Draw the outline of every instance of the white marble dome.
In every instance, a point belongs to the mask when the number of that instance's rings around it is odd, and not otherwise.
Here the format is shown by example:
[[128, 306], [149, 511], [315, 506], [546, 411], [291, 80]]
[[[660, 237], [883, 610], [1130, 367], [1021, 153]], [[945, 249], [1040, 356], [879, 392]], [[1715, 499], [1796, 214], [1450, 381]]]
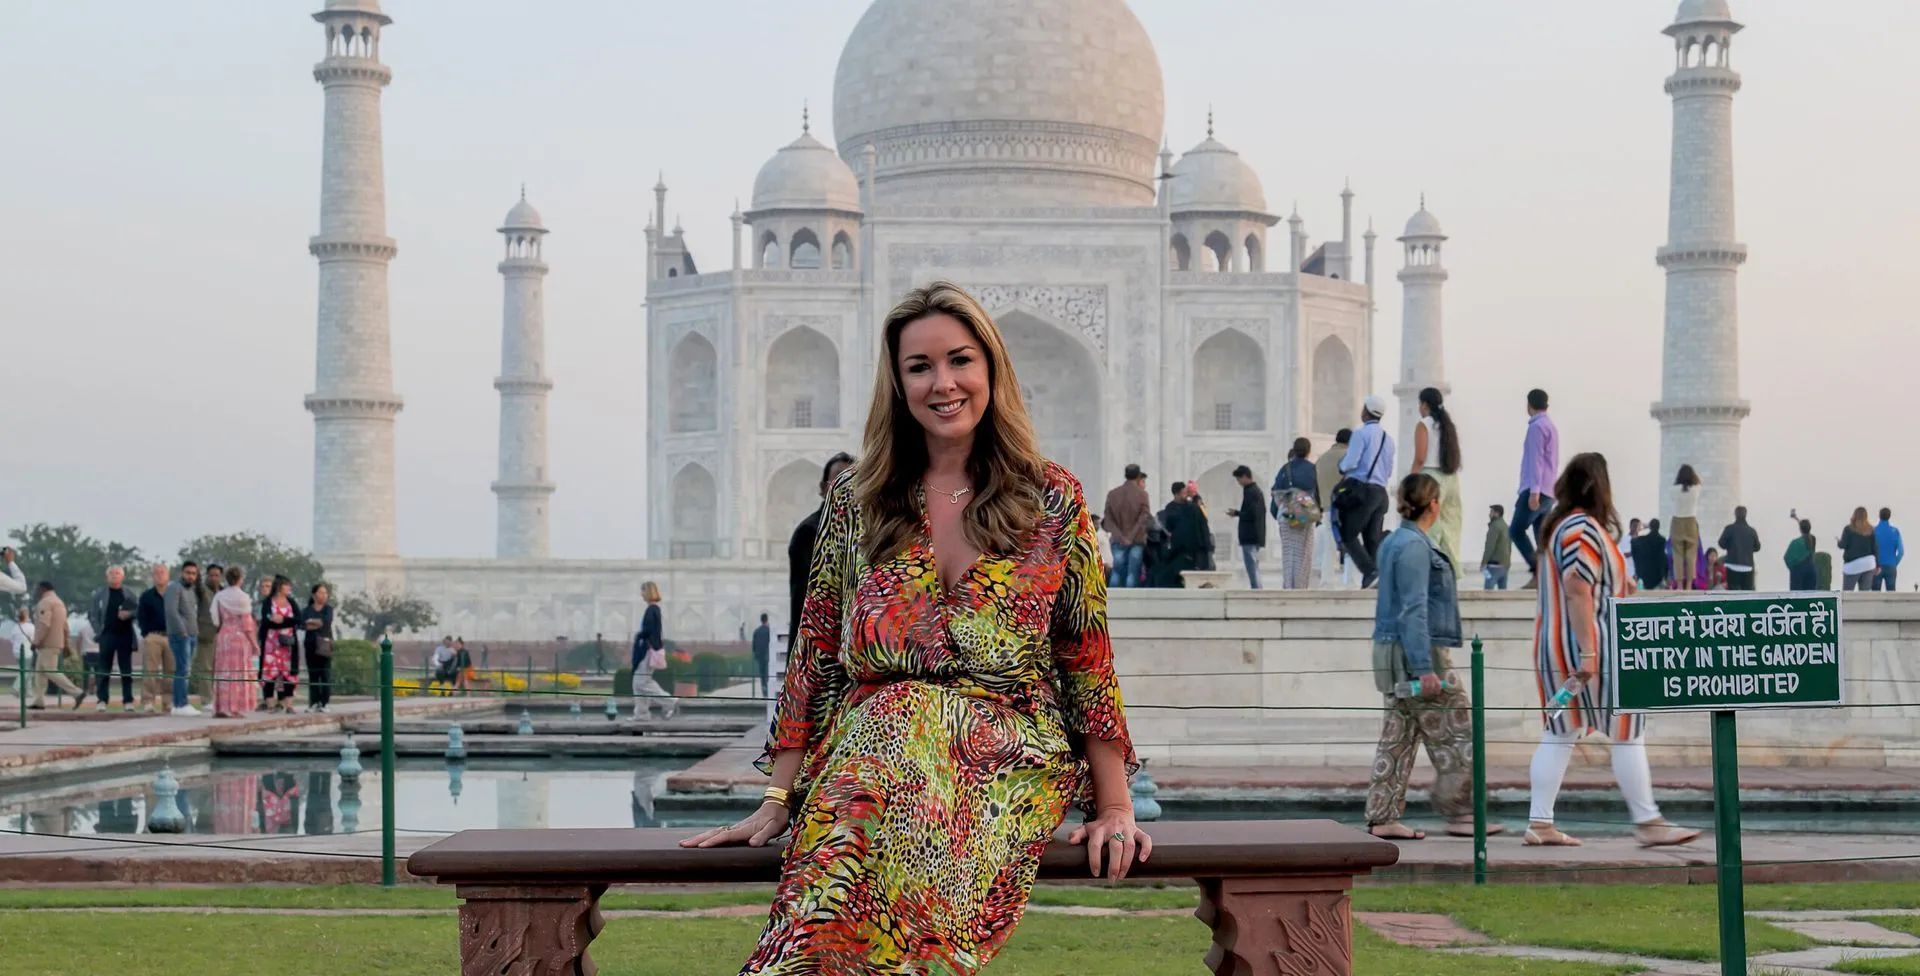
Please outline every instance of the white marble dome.
[[751, 210], [757, 212], [772, 210], [819, 210], [860, 211], [860, 193], [856, 175], [836, 153], [804, 130], [799, 138], [782, 148], [761, 168], [754, 181]]
[[1154, 202], [1154, 161], [1164, 122], [1162, 74], [1151, 40], [1124, 0], [875, 0], [855, 27], [840, 56], [835, 80], [834, 127], [841, 156], [856, 161], [870, 142], [878, 152], [877, 184], [880, 202], [1150, 206]]
[[1725, 0], [1681, 0], [1675, 21], [1676, 25], [1700, 22], [1731, 22], [1733, 18], [1729, 5]]
[[1425, 206], [1423, 201], [1421, 209], [1409, 219], [1401, 240], [1412, 238], [1444, 238], [1445, 236], [1438, 220]]
[[1170, 195], [1171, 208], [1174, 213], [1203, 211], [1267, 213], [1263, 186], [1258, 176], [1242, 157], [1209, 134], [1205, 140], [1184, 154], [1171, 170]]
[[507, 214], [501, 226], [501, 230], [545, 230], [540, 214], [526, 199], [523, 195]]

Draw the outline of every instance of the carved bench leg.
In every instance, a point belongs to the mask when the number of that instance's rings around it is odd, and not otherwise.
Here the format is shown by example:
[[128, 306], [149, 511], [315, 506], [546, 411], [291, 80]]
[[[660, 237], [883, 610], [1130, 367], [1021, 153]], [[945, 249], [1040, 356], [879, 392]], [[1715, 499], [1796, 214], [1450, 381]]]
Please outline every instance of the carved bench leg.
[[1196, 916], [1214, 931], [1214, 943], [1204, 962], [1214, 976], [1352, 976], [1352, 935], [1348, 893], [1353, 882], [1350, 875], [1269, 878], [1197, 878], [1203, 895]]
[[605, 925], [597, 906], [604, 885], [459, 885], [461, 976], [594, 976], [597, 968], [587, 955], [588, 945]]

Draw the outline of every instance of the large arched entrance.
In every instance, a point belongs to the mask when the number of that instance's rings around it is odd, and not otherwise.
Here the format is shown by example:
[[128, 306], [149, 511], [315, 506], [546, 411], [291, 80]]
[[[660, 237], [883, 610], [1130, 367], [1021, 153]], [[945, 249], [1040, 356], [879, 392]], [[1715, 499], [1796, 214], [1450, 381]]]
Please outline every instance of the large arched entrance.
[[794, 461], [776, 471], [768, 481], [763, 535], [767, 558], [776, 558], [784, 554], [794, 531], [800, 522], [819, 507], [819, 466], [810, 461]]
[[1342, 428], [1355, 426], [1358, 421], [1359, 400], [1355, 393], [1355, 376], [1354, 361], [1345, 344], [1337, 337], [1328, 337], [1317, 346], [1312, 356], [1312, 428], [1315, 433], [1331, 434]]
[[839, 358], [832, 342], [824, 335], [810, 328], [797, 327], [781, 335], [768, 350], [766, 364], [765, 425], [769, 428], [839, 428]]
[[1259, 345], [1243, 332], [1228, 328], [1206, 340], [1195, 353], [1192, 377], [1192, 429], [1199, 431], [1265, 430], [1266, 378], [1265, 357]]
[[710, 558], [716, 555], [718, 527], [718, 497], [715, 481], [711, 473], [700, 464], [690, 463], [681, 468], [672, 479], [670, 501], [670, 556], [674, 558]]
[[1059, 327], [1018, 309], [994, 316], [1001, 329], [1044, 455], [1066, 467], [1086, 486], [1097, 486], [1109, 479], [1101, 464], [1101, 416], [1102, 388], [1100, 371], [1088, 349]]

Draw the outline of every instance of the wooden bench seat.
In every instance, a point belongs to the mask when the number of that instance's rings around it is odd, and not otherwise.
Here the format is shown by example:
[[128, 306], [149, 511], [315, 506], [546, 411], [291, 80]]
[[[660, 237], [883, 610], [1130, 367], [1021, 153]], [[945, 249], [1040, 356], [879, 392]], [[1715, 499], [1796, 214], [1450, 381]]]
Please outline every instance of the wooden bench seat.
[[[413, 853], [406, 866], [412, 874], [455, 886], [460, 899], [462, 973], [466, 976], [595, 973], [586, 949], [605, 924], [598, 910], [598, 897], [612, 884], [774, 882], [781, 858], [777, 847], [687, 850], [676, 846], [688, 829], [468, 830]], [[1133, 878], [1192, 878], [1201, 889], [1197, 917], [1211, 928], [1215, 938], [1204, 963], [1217, 976], [1346, 976], [1352, 972], [1348, 895], [1354, 878], [1397, 861], [1397, 846], [1329, 820], [1166, 822], [1149, 825], [1156, 844], [1151, 862], [1134, 865]], [[1084, 848], [1064, 844], [1065, 828], [1040, 863], [1042, 879], [1090, 883]]]

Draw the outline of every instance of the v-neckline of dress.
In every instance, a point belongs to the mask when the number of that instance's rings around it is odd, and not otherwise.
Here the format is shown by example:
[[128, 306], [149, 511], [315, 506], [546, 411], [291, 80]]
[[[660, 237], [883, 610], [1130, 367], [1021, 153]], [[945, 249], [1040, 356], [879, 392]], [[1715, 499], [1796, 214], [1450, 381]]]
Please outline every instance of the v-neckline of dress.
[[952, 597], [964, 589], [965, 585], [972, 577], [976, 568], [986, 556], [986, 551], [979, 552], [964, 566], [952, 585], [948, 585], [942, 575], [940, 562], [932, 533], [926, 486], [922, 482], [916, 489], [920, 517], [919, 522], [923, 545], [932, 571], [933, 580], [938, 592], [939, 602], [943, 605], [949, 603]]

